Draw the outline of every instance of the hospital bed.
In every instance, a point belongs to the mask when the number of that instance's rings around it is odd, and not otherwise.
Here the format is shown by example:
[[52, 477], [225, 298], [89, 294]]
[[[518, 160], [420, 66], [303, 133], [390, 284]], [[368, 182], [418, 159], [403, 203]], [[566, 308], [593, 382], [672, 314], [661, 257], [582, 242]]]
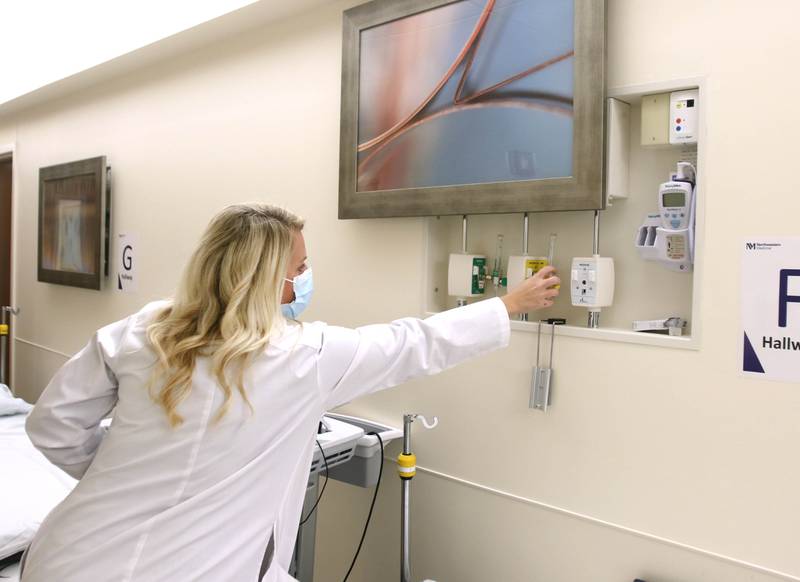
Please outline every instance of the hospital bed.
[[25, 421], [32, 406], [20, 399], [14, 397], [5, 385], [0, 384], [0, 582], [17, 582], [19, 578], [19, 559], [23, 550], [27, 547], [41, 523], [51, 509], [67, 496], [77, 482], [50, 462], [33, 446], [25, 432]]

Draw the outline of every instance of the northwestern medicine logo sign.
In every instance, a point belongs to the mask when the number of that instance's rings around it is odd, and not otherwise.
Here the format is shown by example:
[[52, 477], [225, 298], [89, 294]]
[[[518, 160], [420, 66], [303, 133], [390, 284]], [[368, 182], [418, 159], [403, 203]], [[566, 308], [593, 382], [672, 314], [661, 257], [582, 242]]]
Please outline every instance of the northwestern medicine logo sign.
[[794, 382], [800, 381], [800, 237], [784, 237], [744, 241], [742, 259], [742, 315], [743, 337], [742, 372], [764, 378]]

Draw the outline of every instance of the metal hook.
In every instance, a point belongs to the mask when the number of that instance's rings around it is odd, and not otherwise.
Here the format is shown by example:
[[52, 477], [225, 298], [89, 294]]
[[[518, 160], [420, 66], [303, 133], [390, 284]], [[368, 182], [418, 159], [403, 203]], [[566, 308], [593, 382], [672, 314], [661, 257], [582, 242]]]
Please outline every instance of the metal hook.
[[420, 419], [423, 425], [427, 429], [432, 429], [437, 426], [439, 421], [438, 416], [433, 416], [433, 422], [429, 422], [424, 415], [413, 413], [415, 414], [408, 414], [404, 415], [405, 422], [409, 424], [418, 418]]
[[417, 416], [421, 421], [423, 425], [426, 429], [433, 429], [438, 425], [439, 421], [438, 416], [433, 416], [433, 422], [429, 423], [425, 416], [419, 414], [415, 416]]

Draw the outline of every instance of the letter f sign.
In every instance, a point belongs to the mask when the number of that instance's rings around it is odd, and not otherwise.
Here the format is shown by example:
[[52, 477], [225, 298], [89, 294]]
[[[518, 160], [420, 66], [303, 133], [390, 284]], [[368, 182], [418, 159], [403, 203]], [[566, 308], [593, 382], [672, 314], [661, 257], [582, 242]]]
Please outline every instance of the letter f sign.
[[790, 278], [795, 277], [800, 279], [800, 269], [782, 269], [779, 273], [780, 282], [779, 287], [779, 306], [778, 321], [779, 327], [787, 327], [787, 309], [789, 303], [800, 303], [800, 295], [789, 295], [788, 292]]

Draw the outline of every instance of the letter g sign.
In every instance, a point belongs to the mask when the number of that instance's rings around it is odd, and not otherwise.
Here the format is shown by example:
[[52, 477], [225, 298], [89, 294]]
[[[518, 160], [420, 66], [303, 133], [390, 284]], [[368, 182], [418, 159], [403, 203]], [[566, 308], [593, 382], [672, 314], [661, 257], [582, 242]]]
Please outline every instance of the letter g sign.
[[123, 247], [122, 260], [123, 268], [129, 271], [132, 267], [132, 258], [131, 253], [133, 249], [131, 245], [125, 245], [124, 249]]

